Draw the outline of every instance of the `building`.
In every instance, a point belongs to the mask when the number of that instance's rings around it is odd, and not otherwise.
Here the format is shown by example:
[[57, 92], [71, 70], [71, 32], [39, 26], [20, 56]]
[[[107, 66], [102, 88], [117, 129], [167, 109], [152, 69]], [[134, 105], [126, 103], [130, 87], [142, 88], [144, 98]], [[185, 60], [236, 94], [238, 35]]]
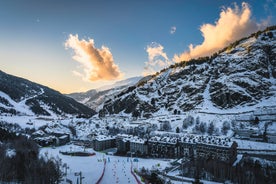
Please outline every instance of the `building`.
[[276, 143], [276, 131], [268, 131], [266, 135], [267, 137], [267, 142], [272, 143]]
[[65, 135], [59, 136], [57, 137], [56, 142], [57, 146], [64, 145], [70, 142], [70, 135], [68, 134], [63, 134]]
[[95, 151], [99, 151], [106, 150], [107, 149], [116, 147], [116, 141], [115, 137], [111, 136], [98, 135], [98, 137], [97, 135], [93, 141], [94, 141], [94, 149]]
[[133, 136], [132, 135], [124, 134], [118, 134], [116, 137], [116, 141], [117, 153], [120, 154], [126, 154], [129, 150], [130, 152], [130, 140]]
[[155, 137], [151, 137], [148, 141], [148, 147], [149, 155], [153, 157], [164, 158], [176, 158], [180, 156], [180, 150], [178, 142], [178, 138], [174, 137], [170, 137], [166, 136], [162, 137], [154, 136]]
[[265, 133], [267, 142], [272, 143], [276, 143], [276, 121], [272, 121], [270, 122], [265, 125], [266, 127]]
[[129, 152], [129, 154], [134, 154], [139, 156], [143, 156], [148, 155], [148, 151], [147, 140], [139, 138], [138, 136], [134, 136], [126, 134], [118, 134], [116, 137], [117, 154], [125, 154]]
[[38, 137], [34, 138], [34, 141], [38, 143], [39, 145], [43, 147], [50, 146], [55, 146], [56, 144], [56, 139], [58, 139], [54, 136], [50, 135], [51, 136]]
[[212, 159], [221, 161], [229, 163], [233, 163], [236, 159], [237, 153], [237, 143], [232, 141], [228, 138], [222, 138], [210, 136], [201, 136], [198, 140], [196, 148], [196, 158]]
[[59, 133], [54, 133], [56, 132], [50, 133], [46, 133], [40, 129], [32, 134], [32, 138], [41, 146], [59, 146], [67, 144], [69, 141], [70, 143], [70, 136], [69, 134]]
[[244, 128], [242, 129], [235, 129], [234, 131], [237, 137], [240, 137], [238, 138], [246, 140], [259, 141], [263, 141], [263, 134], [256, 128]]
[[175, 135], [171, 134], [164, 135], [154, 136], [148, 139], [143, 139], [136, 136], [125, 134], [119, 134], [115, 137], [109, 136], [99, 135], [94, 138], [94, 148], [96, 151], [100, 151], [111, 148], [117, 147], [117, 154], [127, 154], [139, 156], [147, 156], [159, 158], [183, 158], [183, 157], [191, 159], [212, 159], [232, 164], [236, 160], [237, 152], [237, 143], [226, 137], [208, 136], [189, 134], [179, 134]]
[[148, 155], [148, 149], [147, 140], [136, 137], [132, 137], [134, 138], [130, 139], [130, 151], [136, 155], [138, 156], [142, 156], [143, 154], [143, 156]]
[[232, 139], [223, 137], [225, 138], [223, 138], [214, 136], [207, 136], [188, 134], [186, 134], [180, 138], [180, 148], [181, 156], [189, 158], [198, 158], [213, 159], [231, 163], [236, 160], [237, 152], [237, 143], [230, 140]]
[[179, 144], [180, 150], [180, 157], [193, 158], [195, 155], [196, 157], [196, 145], [197, 145], [195, 140], [194, 137], [196, 136], [189, 134], [184, 134], [186, 135], [181, 137], [179, 142], [181, 143]]
[[230, 140], [230, 138], [224, 138], [213, 136], [204, 136], [189, 134], [183, 134], [179, 137], [172, 137], [167, 136], [161, 137], [156, 136], [152, 137], [148, 140], [148, 149], [149, 155], [153, 157], [164, 158], [179, 158], [183, 157], [190, 158], [200, 158], [220, 160], [220, 161], [232, 163], [236, 160], [237, 152], [237, 143]]

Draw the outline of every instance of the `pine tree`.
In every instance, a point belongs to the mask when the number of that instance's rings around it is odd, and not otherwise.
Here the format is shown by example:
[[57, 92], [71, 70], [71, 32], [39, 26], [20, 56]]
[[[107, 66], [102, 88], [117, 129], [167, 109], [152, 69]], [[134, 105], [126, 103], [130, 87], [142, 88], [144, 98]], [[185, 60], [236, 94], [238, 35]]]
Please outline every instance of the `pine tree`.
[[155, 107], [155, 98], [152, 98], [151, 101], [151, 105]]
[[213, 135], [215, 127], [213, 122], [211, 122], [208, 127], [207, 132], [209, 135]]
[[176, 129], [176, 133], [180, 133], [180, 130], [178, 126]]

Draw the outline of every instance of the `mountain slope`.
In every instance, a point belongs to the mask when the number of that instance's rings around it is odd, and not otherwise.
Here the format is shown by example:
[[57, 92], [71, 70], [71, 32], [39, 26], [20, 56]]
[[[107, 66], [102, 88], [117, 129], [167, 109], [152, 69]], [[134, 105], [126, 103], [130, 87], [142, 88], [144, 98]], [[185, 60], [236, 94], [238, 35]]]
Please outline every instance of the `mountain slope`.
[[34, 114], [39, 115], [47, 115], [45, 116], [54, 115], [67, 115], [65, 114], [84, 116], [88, 117], [96, 113], [93, 110], [77, 102], [71, 98], [65, 96], [56, 91], [44, 86], [32, 82], [25, 79], [13, 76], [0, 71], [0, 112], [3, 113], [21, 114], [32, 115]]
[[100, 87], [102, 88], [97, 89], [93, 89], [86, 92], [78, 93], [74, 93], [68, 94], [66, 95], [72, 98], [81, 103], [82, 103], [96, 111], [103, 107], [102, 106], [104, 102], [105, 101], [120, 93], [121, 92], [126, 88], [130, 86], [134, 85], [142, 78], [140, 77], [133, 77], [125, 80], [119, 81], [111, 85]]
[[276, 35], [275, 26], [266, 31], [253, 34], [249, 37], [236, 42], [232, 44], [219, 53], [214, 55], [210, 58], [202, 58], [188, 62], [179, 63], [164, 70], [147, 81], [141, 83], [135, 88], [127, 92], [123, 92], [113, 99], [105, 102], [104, 106], [100, 111], [100, 116], [104, 116], [110, 114], [126, 113], [135, 116], [146, 116], [151, 115], [179, 113], [193, 110], [214, 112], [230, 110], [235, 111], [240, 111], [250, 107], [254, 108], [265, 105], [271, 105], [276, 104]]

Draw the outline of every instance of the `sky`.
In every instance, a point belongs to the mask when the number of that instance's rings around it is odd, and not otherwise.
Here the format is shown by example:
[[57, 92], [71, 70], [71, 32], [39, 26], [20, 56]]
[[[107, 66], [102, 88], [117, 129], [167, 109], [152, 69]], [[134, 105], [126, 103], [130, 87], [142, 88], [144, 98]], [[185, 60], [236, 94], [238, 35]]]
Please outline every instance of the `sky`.
[[39, 0], [0, 0], [0, 70], [50, 87], [64, 93], [78, 92], [93, 89], [132, 77], [152, 74], [174, 63], [199, 57], [210, 55], [238, 39], [271, 25], [276, 25], [276, 0], [231, 1], [227, 0], [162, 0], [115, 0], [74, 0], [49, 0], [45, 1]]

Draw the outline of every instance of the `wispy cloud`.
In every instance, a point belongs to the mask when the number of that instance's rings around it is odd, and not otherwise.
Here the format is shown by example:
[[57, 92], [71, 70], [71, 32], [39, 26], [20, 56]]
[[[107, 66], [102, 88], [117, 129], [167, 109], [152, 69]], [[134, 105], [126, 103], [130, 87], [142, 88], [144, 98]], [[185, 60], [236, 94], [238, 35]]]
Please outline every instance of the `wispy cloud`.
[[172, 26], [170, 30], [170, 34], [174, 34], [176, 31], [176, 26]]
[[203, 24], [200, 28], [203, 38], [204, 36], [204, 41], [199, 45], [193, 46], [195, 45], [190, 44], [189, 51], [185, 51], [179, 55], [175, 55], [173, 60], [176, 62], [185, 61], [190, 59], [204, 56], [208, 56], [217, 51], [221, 49], [231, 43], [239, 39], [267, 26], [268, 22], [264, 21], [260, 23], [257, 22], [251, 18], [251, 11], [250, 7], [248, 3], [243, 3], [241, 8], [236, 4], [234, 4], [234, 7], [223, 8], [220, 14], [218, 21], [214, 24]]
[[85, 39], [80, 40], [77, 34], [75, 35], [70, 34], [68, 38], [65, 43], [65, 49], [72, 48], [74, 52], [73, 59], [80, 63], [83, 74], [77, 71], [73, 71], [73, 74], [83, 78], [83, 80], [90, 81], [109, 80], [120, 79], [123, 75], [118, 66], [114, 62], [112, 54], [108, 47], [103, 46], [100, 48], [96, 48], [94, 44], [94, 39], [83, 40]]
[[89, 81], [87, 80], [85, 75], [75, 70], [72, 71], [73, 75], [74, 75], [78, 77], [82, 77], [81, 78], [86, 81]]
[[170, 65], [171, 63], [171, 62], [168, 58], [166, 53], [163, 51], [164, 47], [160, 44], [155, 42], [152, 42], [152, 43], [148, 45], [146, 51], [148, 54], [148, 60], [149, 61], [145, 62], [144, 72], [143, 70], [143, 75], [146, 75], [153, 74]]

